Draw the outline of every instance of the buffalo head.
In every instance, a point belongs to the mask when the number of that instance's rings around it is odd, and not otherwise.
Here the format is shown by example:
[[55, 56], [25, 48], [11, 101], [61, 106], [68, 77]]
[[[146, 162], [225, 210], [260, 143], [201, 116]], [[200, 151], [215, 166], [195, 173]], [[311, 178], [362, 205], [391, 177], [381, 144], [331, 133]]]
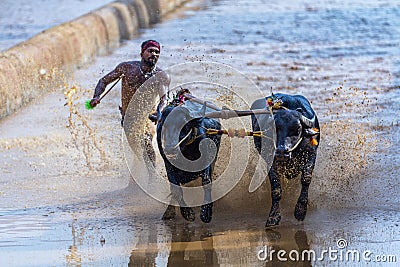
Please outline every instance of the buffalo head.
[[[180, 150], [188, 159], [195, 160], [199, 157], [199, 155], [196, 148], [201, 140], [205, 138], [206, 132], [206, 128], [202, 127], [203, 121], [205, 118], [201, 116], [201, 111], [198, 115], [183, 106], [170, 106], [165, 109], [160, 116], [158, 127], [162, 127], [159, 131], [161, 134], [161, 146], [166, 157], [170, 159], [176, 159]], [[190, 153], [185, 153], [186, 150], [190, 150]]]
[[293, 110], [289, 110], [281, 109], [274, 112], [274, 118], [276, 130], [276, 143], [275, 160], [281, 162], [285, 162], [291, 159], [292, 153], [299, 145], [303, 142], [304, 138], [309, 138], [319, 133], [311, 129], [315, 126], [315, 116], [311, 119], [309, 119], [302, 114], [301, 109]]

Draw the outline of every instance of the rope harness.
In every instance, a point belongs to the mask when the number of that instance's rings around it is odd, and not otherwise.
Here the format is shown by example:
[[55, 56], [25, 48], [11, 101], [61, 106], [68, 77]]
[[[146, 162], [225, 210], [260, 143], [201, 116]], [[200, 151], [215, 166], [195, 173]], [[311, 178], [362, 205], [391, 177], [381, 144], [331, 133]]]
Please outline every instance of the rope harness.
[[220, 130], [210, 129], [206, 129], [206, 134], [215, 135], [221, 135], [225, 134], [232, 138], [235, 137], [243, 138], [246, 136], [265, 137], [267, 137], [263, 135], [263, 131], [247, 131], [244, 129], [234, 129], [230, 128], [227, 130]]
[[[205, 133], [198, 135], [198, 128], [192, 127], [186, 136], [179, 141], [173, 148], [177, 148], [194, 133], [193, 136], [185, 145], [189, 145], [196, 141], [199, 138], [205, 135], [226, 135], [231, 138], [237, 137], [242, 138], [249, 136], [272, 139], [271, 137], [264, 135], [264, 131], [247, 131], [244, 129], [232, 129], [234, 128], [224, 129], [220, 130], [202, 127], [205, 131]], [[274, 96], [266, 98], [266, 103], [269, 108], [271, 114], [273, 117], [273, 110], [282, 109], [289, 110], [283, 104], [282, 99], [276, 98]], [[191, 93], [186, 89], [182, 89], [174, 98], [168, 105], [177, 106], [183, 105], [185, 101], [190, 99], [185, 98], [185, 93]], [[288, 152], [294, 151], [301, 143], [304, 139], [304, 136], [301, 136], [297, 142]], [[310, 145], [314, 146], [318, 145], [318, 142], [313, 135], [310, 138]], [[315, 134], [315, 135], [319, 134], [319, 129], [313, 127], [312, 130]], [[274, 146], [276, 150], [276, 144], [274, 141]]]
[[183, 142], [189, 138], [193, 131], [195, 133], [194, 134], [193, 138], [188, 141], [185, 145], [189, 145], [191, 144], [199, 138], [206, 135], [223, 135], [223, 134], [227, 135], [231, 138], [236, 137], [243, 138], [247, 136], [261, 137], [266, 138], [273, 139], [263, 134], [264, 131], [245, 131], [245, 129], [234, 129], [230, 128], [227, 130], [219, 130], [208, 128], [203, 127], [201, 128], [205, 129], [205, 133], [198, 135], [197, 134], [198, 130], [194, 127], [192, 128], [191, 128], [188, 134], [177, 143], [174, 147], [174, 148], [178, 148]]

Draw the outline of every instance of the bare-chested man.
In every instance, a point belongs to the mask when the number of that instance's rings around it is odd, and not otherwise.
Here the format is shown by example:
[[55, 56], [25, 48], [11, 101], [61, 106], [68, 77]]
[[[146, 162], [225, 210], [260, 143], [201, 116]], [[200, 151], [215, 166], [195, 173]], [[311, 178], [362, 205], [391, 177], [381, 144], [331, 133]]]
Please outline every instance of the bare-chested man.
[[[146, 40], [141, 45], [141, 61], [131, 61], [123, 62], [116, 66], [116, 68], [100, 79], [95, 89], [94, 95], [89, 104], [93, 107], [100, 103], [100, 96], [106, 90], [107, 85], [121, 77], [122, 84], [121, 101], [120, 111], [122, 116], [121, 125], [123, 125], [126, 111], [133, 96], [143, 83], [151, 77], [156, 75], [155, 82], [151, 83], [158, 92], [159, 98], [158, 108], [162, 111], [166, 104], [168, 90], [170, 82], [170, 78], [167, 73], [166, 73], [156, 65], [158, 61], [160, 53], [160, 43], [154, 40]], [[153, 126], [148, 123], [143, 142], [147, 152], [151, 160], [155, 161], [155, 154], [151, 143], [155, 131]]]
[[154, 75], [157, 74], [157, 83], [160, 100], [158, 106], [161, 111], [166, 104], [166, 98], [170, 82], [170, 77], [156, 65], [158, 61], [160, 53], [160, 44], [154, 40], [146, 40], [141, 45], [141, 61], [129, 61], [121, 63], [113, 70], [100, 79], [95, 89], [94, 95], [89, 104], [93, 107], [100, 103], [100, 96], [105, 90], [107, 85], [121, 77], [122, 77], [121, 105], [120, 109], [122, 117], [121, 124], [123, 124], [124, 117], [130, 101], [133, 96], [140, 86], [147, 80]]

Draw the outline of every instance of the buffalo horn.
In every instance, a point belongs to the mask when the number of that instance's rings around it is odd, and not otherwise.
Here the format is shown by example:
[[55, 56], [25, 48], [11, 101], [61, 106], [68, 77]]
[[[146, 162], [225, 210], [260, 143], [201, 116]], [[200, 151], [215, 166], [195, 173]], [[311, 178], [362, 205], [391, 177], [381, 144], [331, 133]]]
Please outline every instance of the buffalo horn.
[[306, 125], [307, 127], [312, 128], [314, 126], [316, 117], [315, 116], [311, 119], [309, 119], [303, 115], [301, 115], [301, 119], [302, 123]]

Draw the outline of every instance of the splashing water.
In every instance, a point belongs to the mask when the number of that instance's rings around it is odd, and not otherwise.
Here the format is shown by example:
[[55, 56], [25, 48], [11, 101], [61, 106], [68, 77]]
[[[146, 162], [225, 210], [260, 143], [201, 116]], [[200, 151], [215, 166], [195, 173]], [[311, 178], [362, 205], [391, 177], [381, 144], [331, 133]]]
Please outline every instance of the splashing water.
[[100, 160], [103, 164], [107, 164], [107, 159], [105, 151], [101, 144], [96, 137], [96, 133], [95, 129], [90, 126], [87, 118], [79, 112], [79, 108], [76, 101], [80, 100], [83, 90], [75, 85], [71, 85], [64, 93], [66, 101], [65, 105], [69, 108], [68, 124], [66, 127], [68, 128], [72, 138], [75, 148], [82, 152], [85, 157], [87, 167], [91, 170], [95, 169], [94, 168], [94, 162], [92, 157], [98, 153]]

